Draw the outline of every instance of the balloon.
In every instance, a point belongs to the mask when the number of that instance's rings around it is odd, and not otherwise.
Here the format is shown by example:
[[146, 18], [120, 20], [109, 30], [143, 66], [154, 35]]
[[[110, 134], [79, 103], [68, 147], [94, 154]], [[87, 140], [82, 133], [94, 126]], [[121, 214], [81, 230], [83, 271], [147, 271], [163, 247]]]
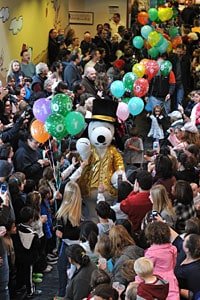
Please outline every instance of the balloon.
[[179, 31], [177, 27], [170, 27], [169, 30], [169, 34], [171, 38], [173, 38], [177, 36], [178, 34], [179, 36]]
[[74, 136], [75, 135], [79, 134], [85, 127], [85, 121], [84, 116], [79, 112], [75, 112], [73, 111], [68, 114], [67, 115], [65, 119], [65, 123], [66, 127], [68, 133]]
[[149, 33], [153, 31], [153, 28], [151, 26], [147, 25], [146, 25], [142, 27], [141, 30], [141, 34], [146, 40], [148, 37]]
[[57, 94], [52, 98], [51, 103], [51, 108], [53, 113], [62, 114], [60, 115], [66, 116], [72, 109], [72, 101], [70, 97], [64, 94]]
[[138, 115], [139, 114], [143, 111], [144, 107], [144, 103], [142, 99], [137, 97], [132, 97], [129, 102], [128, 105], [129, 112], [134, 116]]
[[150, 58], [157, 58], [157, 57], [159, 54], [159, 50], [157, 48], [153, 47], [148, 50], [148, 55], [152, 57]]
[[121, 50], [117, 50], [115, 54], [117, 57], [118, 60], [122, 55], [123, 57], [123, 52]]
[[142, 97], [148, 92], [149, 88], [149, 84], [147, 79], [143, 78], [140, 78], [136, 80], [134, 84], [134, 95], [138, 97]]
[[67, 135], [67, 131], [65, 127], [65, 121], [64, 117], [60, 114], [51, 114], [47, 119], [45, 123], [45, 127], [48, 133], [52, 134], [51, 135], [59, 140], [60, 140], [66, 136]]
[[161, 21], [164, 22], [171, 19], [173, 15], [173, 10], [170, 8], [166, 8], [160, 7], [158, 10], [158, 16]]
[[148, 23], [148, 14], [145, 12], [140, 12], [138, 15], [137, 19], [140, 24], [145, 25]]
[[151, 21], [155, 21], [158, 17], [158, 12], [156, 8], [150, 8], [148, 11], [149, 18]]
[[160, 33], [158, 33], [160, 38], [157, 44], [156, 43], [156, 47], [157, 47], [161, 46], [164, 40], [164, 38], [162, 34]]
[[170, 61], [166, 60], [162, 62], [160, 66], [160, 69], [161, 75], [166, 76], [169, 74], [172, 69], [172, 65]]
[[148, 37], [148, 41], [149, 43], [152, 47], [157, 45], [161, 38], [159, 33], [155, 31], [154, 31], [150, 33]]
[[144, 41], [141, 36], [136, 36], [134, 37], [132, 42], [134, 47], [138, 49], [141, 49], [144, 45]]
[[135, 75], [137, 75], [137, 77], [143, 77], [145, 73], [145, 66], [143, 64], [137, 63], [133, 66], [132, 70]]
[[125, 92], [125, 89], [122, 81], [118, 80], [114, 81], [111, 84], [110, 88], [111, 94], [117, 98], [118, 98], [122, 97]]
[[130, 98], [124, 98], [123, 97], [122, 102], [128, 104], [130, 100]]
[[132, 91], [133, 87], [133, 85], [135, 81], [137, 78], [137, 77], [134, 73], [130, 72], [129, 72], [125, 74], [123, 78], [123, 84], [126, 90], [131, 91]]
[[157, 46], [157, 48], [161, 54], [165, 53], [166, 52], [169, 45], [169, 43], [164, 37], [163, 42], [158, 48]]
[[173, 49], [176, 49], [177, 46], [181, 44], [182, 44], [182, 40], [181, 36], [176, 36], [172, 41], [172, 45]]
[[128, 105], [126, 103], [122, 102], [121, 101], [118, 105], [117, 111], [116, 114], [118, 118], [122, 121], [124, 121], [128, 119], [129, 115]]
[[170, 53], [172, 50], [172, 43], [170, 41], [167, 49], [167, 53]]
[[33, 113], [35, 117], [35, 118], [44, 123], [49, 115], [50, 115], [52, 111], [51, 110], [51, 101], [49, 99], [43, 98], [41, 98], [34, 102], [33, 109]]
[[149, 60], [149, 59], [144, 58], [144, 59], [141, 60], [140, 63], [141, 64], [145, 66], [146, 66], [146, 65]]
[[154, 60], [149, 60], [146, 65], [146, 73], [148, 77], [148, 80], [150, 80], [155, 76], [156, 76], [159, 70], [159, 66], [157, 62]]
[[37, 142], [41, 143], [45, 143], [50, 137], [50, 136], [46, 130], [45, 129], [44, 125], [41, 121], [37, 120], [34, 120], [31, 125], [30, 127], [30, 131], [32, 136]]

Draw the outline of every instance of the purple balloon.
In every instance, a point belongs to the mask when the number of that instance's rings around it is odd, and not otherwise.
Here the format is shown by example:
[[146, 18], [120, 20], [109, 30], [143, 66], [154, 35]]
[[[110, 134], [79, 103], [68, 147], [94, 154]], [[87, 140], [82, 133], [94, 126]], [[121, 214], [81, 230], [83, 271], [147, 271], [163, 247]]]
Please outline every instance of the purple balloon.
[[41, 98], [34, 102], [33, 109], [33, 113], [35, 117], [35, 118], [44, 123], [50, 114], [52, 113], [51, 108], [51, 101], [49, 99], [43, 98]]

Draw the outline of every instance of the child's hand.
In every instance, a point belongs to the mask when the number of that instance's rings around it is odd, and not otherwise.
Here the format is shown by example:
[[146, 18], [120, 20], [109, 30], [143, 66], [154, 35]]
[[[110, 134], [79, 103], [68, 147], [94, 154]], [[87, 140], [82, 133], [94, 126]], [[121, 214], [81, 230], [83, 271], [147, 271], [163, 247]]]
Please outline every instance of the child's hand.
[[58, 238], [62, 238], [63, 234], [61, 231], [57, 230], [56, 231], [56, 235]]

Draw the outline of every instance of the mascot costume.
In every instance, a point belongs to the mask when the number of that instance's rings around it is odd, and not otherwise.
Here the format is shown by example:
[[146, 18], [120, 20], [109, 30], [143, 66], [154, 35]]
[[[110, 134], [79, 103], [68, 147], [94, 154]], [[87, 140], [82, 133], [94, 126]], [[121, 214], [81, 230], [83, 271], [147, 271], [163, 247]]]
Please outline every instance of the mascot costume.
[[110, 205], [117, 196], [117, 191], [111, 182], [112, 178], [117, 178], [119, 173], [120, 174], [124, 173], [124, 166], [122, 157], [115, 146], [111, 145], [115, 131], [116, 114], [118, 103], [111, 100], [103, 99], [94, 99], [92, 113], [92, 117], [88, 127], [88, 133], [89, 139], [85, 138], [80, 138], [77, 142], [76, 147], [82, 159], [88, 161], [88, 164], [84, 167], [80, 178], [79, 179], [78, 183], [80, 187], [85, 207], [84, 215], [90, 219], [97, 220], [97, 217], [95, 209], [97, 201], [98, 188], [102, 184], [104, 188], [104, 198]]

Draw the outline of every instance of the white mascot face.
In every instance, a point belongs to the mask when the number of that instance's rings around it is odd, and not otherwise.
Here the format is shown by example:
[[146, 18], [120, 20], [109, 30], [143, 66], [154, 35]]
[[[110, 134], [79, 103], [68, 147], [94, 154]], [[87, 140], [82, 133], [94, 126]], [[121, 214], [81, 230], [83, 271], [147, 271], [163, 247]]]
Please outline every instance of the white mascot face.
[[114, 125], [110, 123], [102, 121], [91, 121], [88, 127], [88, 132], [90, 141], [92, 145], [96, 148], [106, 148], [111, 144], [114, 134]]

